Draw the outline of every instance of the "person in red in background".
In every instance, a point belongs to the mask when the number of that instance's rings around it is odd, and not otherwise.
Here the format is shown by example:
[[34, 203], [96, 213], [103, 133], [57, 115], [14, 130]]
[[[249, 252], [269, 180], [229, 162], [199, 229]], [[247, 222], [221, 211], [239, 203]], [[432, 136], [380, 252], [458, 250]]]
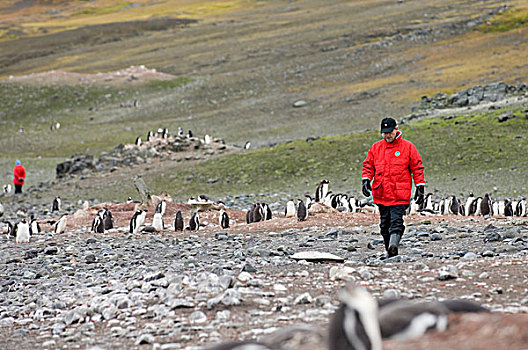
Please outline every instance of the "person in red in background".
[[25, 169], [21, 164], [20, 160], [16, 160], [14, 170], [14, 177], [13, 182], [15, 186], [15, 194], [22, 193], [22, 187], [24, 183], [26, 175], [26, 173]]
[[[385, 248], [389, 257], [398, 255], [399, 243], [405, 229], [403, 216], [410, 202], [413, 179], [415, 186], [415, 202], [419, 205], [423, 202], [424, 198], [425, 175], [421, 157], [417, 149], [410, 141], [403, 139], [395, 120], [389, 117], [382, 120], [381, 125], [381, 132], [383, 139], [373, 144], [368, 152], [363, 164], [362, 181], [362, 192], [368, 198], [372, 190], [373, 202], [378, 205], [380, 214], [380, 232], [384, 240]], [[374, 180], [371, 187], [370, 181]]]

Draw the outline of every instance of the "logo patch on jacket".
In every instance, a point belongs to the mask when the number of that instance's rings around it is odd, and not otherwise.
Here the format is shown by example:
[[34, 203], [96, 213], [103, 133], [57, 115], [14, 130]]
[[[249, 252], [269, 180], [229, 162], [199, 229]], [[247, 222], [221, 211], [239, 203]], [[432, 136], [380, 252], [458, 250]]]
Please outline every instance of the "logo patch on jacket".
[[399, 157], [401, 153], [398, 151], [396, 151], [395, 154], [396, 157]]

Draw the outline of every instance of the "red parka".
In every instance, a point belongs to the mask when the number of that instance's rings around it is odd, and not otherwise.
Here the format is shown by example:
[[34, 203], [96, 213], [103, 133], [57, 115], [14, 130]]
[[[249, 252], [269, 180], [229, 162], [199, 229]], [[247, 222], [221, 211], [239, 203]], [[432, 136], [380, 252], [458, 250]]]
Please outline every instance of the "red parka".
[[406, 205], [410, 204], [410, 200], [412, 187], [412, 180], [414, 180], [415, 186], [425, 185], [424, 169], [421, 156], [413, 143], [402, 138], [402, 133], [397, 130], [397, 136], [393, 142], [389, 143], [383, 139], [372, 145], [363, 164], [362, 179], [374, 180], [372, 184], [372, 193], [374, 203], [386, 206], [399, 205], [403, 204]]
[[13, 183], [16, 185], [23, 185], [26, 176], [26, 172], [24, 167], [20, 164], [14, 167], [14, 176]]

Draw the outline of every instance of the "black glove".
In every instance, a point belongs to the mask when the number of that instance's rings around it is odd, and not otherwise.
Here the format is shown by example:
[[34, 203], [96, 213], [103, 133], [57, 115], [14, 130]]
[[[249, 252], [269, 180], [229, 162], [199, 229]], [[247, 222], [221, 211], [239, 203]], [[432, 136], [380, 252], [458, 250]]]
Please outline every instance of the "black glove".
[[362, 182], [362, 192], [364, 196], [369, 197], [370, 197], [371, 191], [370, 193], [371, 189], [370, 180], [368, 179], [363, 179]]
[[417, 205], [421, 205], [423, 203], [424, 199], [424, 186], [416, 186], [415, 190], [415, 194], [414, 198], [415, 202]]

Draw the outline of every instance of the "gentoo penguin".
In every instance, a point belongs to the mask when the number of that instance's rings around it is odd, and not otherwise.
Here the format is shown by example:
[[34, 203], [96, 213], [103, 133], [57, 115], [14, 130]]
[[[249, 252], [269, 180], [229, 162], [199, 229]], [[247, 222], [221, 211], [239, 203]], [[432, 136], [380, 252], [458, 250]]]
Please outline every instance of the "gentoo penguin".
[[54, 233], [61, 234], [59, 233], [64, 233], [66, 228], [67, 222], [67, 215], [65, 214], [63, 214], [55, 224], [54, 229]]
[[466, 215], [465, 211], [465, 207], [462, 203], [460, 199], [457, 199], [459, 207], [459, 211], [460, 215], [464, 216]]
[[326, 196], [328, 192], [330, 180], [323, 179], [318, 185], [316, 188], [315, 197], [315, 201], [318, 202], [322, 202]]
[[193, 134], [191, 130], [188, 130], [187, 138], [188, 136], [188, 138], [192, 138], [193, 136]]
[[379, 321], [382, 338], [387, 338], [403, 340], [416, 338], [422, 335], [430, 329], [435, 329], [439, 331], [444, 331], [447, 327], [447, 316], [449, 309], [440, 303], [436, 302], [415, 302], [408, 300], [398, 300], [380, 308], [378, 317]]
[[160, 201], [156, 207], [155, 213], [159, 213], [163, 216], [165, 214], [166, 208], [166, 201], [164, 198], [161, 202]]
[[355, 287], [351, 285], [347, 285], [338, 293], [341, 304], [332, 317], [330, 322], [328, 336], [328, 350], [348, 350], [352, 349], [375, 350], [382, 350], [382, 341], [378, 319], [378, 304], [368, 292], [360, 287]]
[[203, 194], [202, 194], [198, 196], [197, 199], [198, 201], [202, 202], [206, 202], [210, 201], [210, 198], [207, 196]]
[[434, 211], [434, 207], [433, 198], [432, 199], [433, 194], [432, 193], [428, 193], [425, 198], [423, 203], [422, 204], [422, 208], [419, 209], [424, 209], [432, 211]]
[[8, 237], [15, 237], [16, 235], [16, 230], [12, 223], [10, 221], [4, 220], [6, 221], [1, 221], [7, 225], [7, 232], [4, 233], [6, 233]]
[[515, 215], [518, 216], [523, 217], [527, 215], [527, 200], [523, 198], [517, 204], [515, 208]]
[[169, 133], [168, 128], [164, 128], [163, 130], [162, 137], [163, 139], [167, 139], [169, 137]]
[[289, 200], [286, 205], [285, 210], [285, 217], [294, 217], [296, 214], [296, 208], [295, 204], [293, 200]]
[[95, 217], [92, 222], [92, 225], [91, 230], [95, 233], [104, 233], [104, 227], [103, 214], [103, 210], [98, 210], [98, 211]]
[[3, 215], [5, 211], [4, 206], [3, 207], [2, 203], [0, 203], [0, 217], [3, 216]]
[[465, 214], [468, 216], [472, 215], [471, 211], [473, 204], [473, 203], [476, 199], [472, 191], [469, 195], [464, 206], [465, 210]]
[[492, 206], [492, 202], [490, 197], [488, 193], [486, 193], [484, 197], [480, 203], [480, 215], [485, 216], [483, 217], [488, 217], [493, 215]]
[[141, 146], [141, 137], [137, 136], [139, 137], [136, 138], [135, 145], [139, 147]]
[[199, 229], [200, 222], [199, 221], [199, 217], [197, 212], [194, 212], [191, 217], [189, 221], [189, 224], [188, 229], [191, 231], [195, 231]]
[[504, 216], [513, 216], [514, 214], [514, 210], [512, 204], [513, 203], [509, 200], [507, 198], [504, 202]]
[[354, 195], [348, 198], [349, 206], [349, 211], [355, 213], [358, 211], [358, 202]]
[[156, 231], [163, 231], [164, 227], [163, 221], [163, 217], [161, 213], [157, 212], [154, 215], [152, 223], [152, 227], [154, 227]]
[[262, 207], [261, 203], [255, 203], [254, 205], [253, 203], [253, 208], [251, 212], [251, 222], [259, 222], [263, 220], [264, 216], [263, 208]]
[[34, 218], [32, 214], [30, 224], [30, 235], [32, 235], [37, 234], [41, 232], [39, 223], [38, 223], [37, 219]]
[[60, 211], [61, 209], [61, 200], [60, 196], [56, 196], [54, 200], [53, 199], [52, 207], [52, 211]]
[[333, 191], [328, 191], [325, 197], [323, 198], [322, 203], [327, 206], [330, 207], [332, 207], [332, 202], [335, 196], [332, 192]]
[[297, 208], [296, 214], [298, 221], [305, 221], [308, 217], [308, 212], [302, 199], [298, 199]]
[[163, 128], [158, 128], [157, 131], [157, 135], [156, 135], [158, 138], [162, 138], [164, 130]]
[[147, 139], [146, 137], [147, 142], [149, 142], [153, 140], [154, 136], [154, 135], [153, 131], [149, 131], [147, 134]]
[[206, 144], [210, 144], [211, 142], [211, 138], [207, 133], [204, 137], [204, 143]]
[[249, 141], [247, 141], [244, 146], [243, 148], [247, 150], [251, 148], [251, 142]]
[[112, 213], [109, 211], [107, 207], [104, 207], [103, 210], [103, 217], [104, 229], [107, 230], [111, 229], [114, 227], [114, 223]]
[[30, 226], [26, 219], [24, 218], [19, 224], [18, 222], [16, 233], [16, 237], [15, 241], [17, 244], [22, 243], [29, 243], [30, 239]]
[[305, 194], [304, 197], [306, 198], [306, 202], [305, 205], [307, 209], [308, 210], [309, 210], [313, 202], [313, 198], [309, 194]]
[[250, 208], [246, 213], [246, 224], [248, 224], [252, 223], [252, 216], [251, 218], [252, 213], [251, 213], [253, 208]]
[[10, 193], [12, 188], [11, 185], [12, 184], [4, 184], [3, 187], [3, 192], [4, 194], [8, 194]]
[[266, 203], [262, 203], [263, 216], [263, 220], [271, 220], [272, 218], [272, 212], [268, 204]]
[[181, 211], [179, 209], [175, 216], [174, 223], [174, 227], [175, 231], [183, 231], [184, 227], [184, 223]]
[[180, 137], [183, 137], [184, 135], [183, 128], [179, 127], [178, 126], [178, 131], [177, 135]]
[[137, 210], [133, 216], [130, 221], [130, 226], [129, 233], [137, 234], [139, 231], [140, 226], [144, 223], [145, 217], [146, 219], [147, 210]]
[[241, 342], [232, 342], [222, 343], [212, 347], [206, 348], [206, 350], [278, 350], [277, 348], [268, 346], [268, 345], [262, 343], [249, 341], [245, 341]]
[[224, 229], [229, 228], [229, 219], [228, 215], [224, 209], [221, 209], [219, 213], [220, 214], [219, 219], [219, 223], [220, 227]]
[[452, 195], [448, 203], [448, 213], [451, 214], [458, 215], [460, 211], [459, 203], [455, 195]]

